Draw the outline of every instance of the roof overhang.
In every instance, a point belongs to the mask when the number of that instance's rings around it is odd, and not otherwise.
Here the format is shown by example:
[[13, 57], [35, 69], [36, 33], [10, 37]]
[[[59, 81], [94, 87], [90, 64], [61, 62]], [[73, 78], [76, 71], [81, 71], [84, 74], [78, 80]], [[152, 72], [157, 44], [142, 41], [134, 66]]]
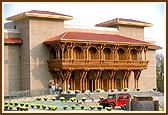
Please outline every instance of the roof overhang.
[[[93, 33], [77, 32], [66, 32], [62, 34], [61, 35], [55, 36], [45, 40], [43, 43], [46, 44], [50, 44], [58, 42], [67, 42], [82, 43], [86, 43], [99, 44], [103, 44], [120, 45], [125, 45], [142, 46], [152, 46], [153, 44], [149, 42], [138, 40], [122, 36], [118, 35], [110, 34], [97, 34]], [[122, 38], [122, 40], [117, 40], [115, 39], [119, 39]], [[110, 35], [110, 39], [109, 37]], [[108, 40], [107, 38], [108, 36]]]
[[71, 16], [66, 15], [68, 16], [65, 15], [57, 15], [43, 14], [34, 13], [30, 13], [24, 12], [26, 13], [23, 13], [16, 15], [6, 18], [8, 20], [16, 21], [22, 19], [29, 17], [42, 18], [57, 19], [66, 20], [70, 20], [74, 18]]
[[111, 20], [100, 23], [95, 25], [96, 26], [108, 27], [112, 26], [121, 25], [133, 26], [148, 27], [153, 26], [153, 24], [149, 23], [136, 20], [128, 19], [117, 18], [112, 20]]
[[20, 38], [4, 38], [4, 44], [19, 44], [17, 45], [22, 44], [23, 44], [23, 40]]

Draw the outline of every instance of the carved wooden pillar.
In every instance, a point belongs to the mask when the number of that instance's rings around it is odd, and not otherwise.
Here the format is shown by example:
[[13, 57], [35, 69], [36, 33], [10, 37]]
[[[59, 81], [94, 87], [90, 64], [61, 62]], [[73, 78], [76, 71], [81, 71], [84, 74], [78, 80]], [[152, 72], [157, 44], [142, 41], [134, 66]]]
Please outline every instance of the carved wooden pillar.
[[101, 69], [99, 70], [98, 70], [96, 74], [95, 85], [95, 89], [97, 89], [101, 87], [100, 84], [100, 78], [102, 73], [102, 69]]
[[60, 45], [62, 53], [62, 60], [64, 60], [65, 59], [64, 54], [65, 45], [67, 44], [63, 43], [61, 44]]
[[80, 83], [80, 89], [82, 92], [85, 88], [85, 80], [87, 73], [87, 71], [83, 71], [81, 76]]
[[70, 85], [69, 81], [71, 76], [72, 71], [71, 70], [71, 69], [67, 71], [66, 82], [67, 80], [67, 85], [66, 86], [68, 90], [68, 85]]
[[144, 54], [145, 58], [144, 56], [146, 62], [147, 59], [146, 58], [146, 55], [148, 47], [146, 47], [148, 46], [144, 47]]
[[129, 71], [124, 71], [123, 80], [123, 88], [128, 88], [128, 81], [131, 71], [127, 70]]
[[131, 60], [131, 55], [130, 50], [131, 52], [131, 46], [128, 46], [126, 50], [127, 60]]
[[114, 48], [114, 61], [117, 60], [118, 60], [117, 55], [118, 46], [117, 44]]
[[109, 87], [110, 89], [114, 89], [114, 79], [116, 72], [117, 71], [111, 71], [109, 79], [110, 79], [109, 82]]
[[61, 78], [63, 83], [62, 87], [65, 92], [68, 88], [70, 78], [72, 70], [71, 72], [71, 69], [67, 71], [64, 71], [64, 72], [60, 70], [59, 72], [58, 70], [58, 74]]
[[84, 50], [85, 50], [85, 55], [84, 59], [87, 60], [88, 60], [88, 52], [90, 44], [91, 43], [87, 43]]
[[141, 70], [136, 70], [138, 71], [134, 71], [134, 79], [135, 89], [139, 88], [138, 87], [138, 82], [141, 72]]
[[67, 45], [67, 51], [68, 55], [67, 53], [67, 59], [70, 60], [70, 45]]
[[138, 54], [138, 60], [142, 60], [142, 55], [143, 47], [139, 47], [141, 48], [137, 48]]
[[70, 60], [73, 60], [73, 48], [74, 46], [72, 42], [70, 44]]
[[104, 58], [103, 49], [105, 44], [101, 44], [99, 48], [98, 46], [99, 56], [99, 60], [104, 60]]
[[62, 71], [58, 71], [57, 73], [60, 77], [62, 81], [62, 86], [61, 86], [64, 92], [66, 90], [65, 85], [66, 81], [65, 83], [65, 78]]

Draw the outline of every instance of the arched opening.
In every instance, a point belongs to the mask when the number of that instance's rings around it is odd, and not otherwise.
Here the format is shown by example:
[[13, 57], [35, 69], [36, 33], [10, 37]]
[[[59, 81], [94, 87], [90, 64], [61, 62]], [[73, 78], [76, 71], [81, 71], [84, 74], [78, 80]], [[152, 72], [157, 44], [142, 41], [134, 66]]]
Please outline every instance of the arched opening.
[[121, 48], [120, 48], [117, 50], [118, 54], [118, 59], [121, 60], [126, 60], [125, 51]]
[[79, 90], [80, 88], [80, 71], [76, 71], [72, 72], [70, 81], [70, 85], [72, 90]]
[[103, 51], [104, 55], [104, 59], [107, 60], [111, 59], [110, 58], [111, 50], [109, 48], [105, 48]]
[[90, 48], [89, 49], [89, 59], [98, 59], [98, 53], [96, 48], [92, 47]]
[[67, 46], [64, 50], [64, 59], [68, 59], [68, 51]]
[[131, 52], [131, 59], [133, 60], [137, 60], [137, 50], [136, 49], [132, 49]]
[[75, 46], [77, 47], [74, 47], [73, 51], [74, 53], [74, 57], [73, 55], [74, 59], [83, 59], [83, 51], [79, 46]]
[[122, 76], [123, 78], [121, 71], [117, 71], [116, 75], [115, 76], [115, 88], [120, 91], [122, 88]]
[[109, 72], [107, 71], [103, 71], [101, 78], [102, 79], [101, 82], [102, 89], [105, 91], [108, 91], [108, 82], [109, 78], [108, 80], [109, 74]]
[[95, 89], [95, 72], [93, 71], [89, 71], [87, 75], [88, 81], [88, 88], [90, 91], [94, 91]]
[[49, 58], [50, 60], [55, 59], [57, 59], [56, 54], [57, 56], [55, 49], [52, 47], [50, 50], [50, 54]]

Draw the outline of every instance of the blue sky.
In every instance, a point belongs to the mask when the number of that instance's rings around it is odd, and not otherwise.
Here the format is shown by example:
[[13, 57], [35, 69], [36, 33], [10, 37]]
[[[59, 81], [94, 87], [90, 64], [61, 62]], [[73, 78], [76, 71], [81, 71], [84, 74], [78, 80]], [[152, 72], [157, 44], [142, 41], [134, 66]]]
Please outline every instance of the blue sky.
[[35, 10], [45, 10], [70, 15], [74, 17], [75, 18], [69, 21], [65, 21], [65, 24], [77, 25], [88, 26], [93, 26], [98, 23], [102, 22], [116, 18], [122, 18], [133, 19], [141, 21], [148, 22], [154, 24], [152, 25], [154, 26], [145, 28], [145, 38], [149, 38], [154, 41], [155, 41], [155, 44], [160, 46], [164, 49], [157, 51], [163, 53], [165, 52], [166, 28], [165, 26], [166, 22], [166, 12], [165, 7], [166, 7], [165, 3], [161, 2], [144, 2], [146, 3], [140, 2], [141, 3], [135, 2], [136, 3], [130, 2], [122, 2], [118, 3], [114, 2], [104, 2], [98, 3], [100, 2], [86, 3], [87, 2], [81, 3], [83, 2], [76, 3], [72, 2], [68, 3], [69, 2], [64, 2], [60, 3], [56, 2], [50, 3], [52, 2], [44, 2], [22, 3], [14, 3], [7, 2], [3, 3], [4, 8], [3, 9], [3, 18], [4, 16], [3, 22], [8, 22], [4, 19], [6, 18], [13, 15], [24, 12], [24, 11]]

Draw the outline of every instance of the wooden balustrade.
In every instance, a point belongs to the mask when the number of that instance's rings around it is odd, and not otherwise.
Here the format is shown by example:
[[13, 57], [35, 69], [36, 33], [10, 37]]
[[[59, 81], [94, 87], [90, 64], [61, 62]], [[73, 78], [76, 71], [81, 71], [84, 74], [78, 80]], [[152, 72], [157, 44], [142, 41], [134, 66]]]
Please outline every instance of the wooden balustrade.
[[66, 60], [48, 60], [48, 63], [49, 71], [57, 70], [58, 71], [60, 69], [70, 69], [68, 68], [77, 69], [81, 69], [81, 70], [86, 68], [91, 69], [100, 69], [98, 68], [105, 69], [109, 69], [109, 70], [113, 69], [122, 70], [126, 69], [126, 70], [128, 69], [133, 70], [146, 69], [149, 61], [135, 60], [129, 61], [131, 60], [120, 60], [116, 61], [112, 60], [88, 60], [82, 59], [70, 60], [64, 59]]

